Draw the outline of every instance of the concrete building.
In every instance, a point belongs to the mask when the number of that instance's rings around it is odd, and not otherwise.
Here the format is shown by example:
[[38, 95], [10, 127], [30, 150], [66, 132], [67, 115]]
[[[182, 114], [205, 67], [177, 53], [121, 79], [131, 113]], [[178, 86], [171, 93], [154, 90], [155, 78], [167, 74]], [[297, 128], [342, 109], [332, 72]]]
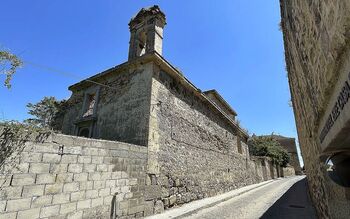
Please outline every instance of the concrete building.
[[350, 95], [349, 77], [350, 65], [350, 46], [349, 42], [350, 36], [350, 1], [324, 1], [320, 0], [306, 1], [296, 1], [280, 0], [281, 10], [281, 23], [284, 39], [285, 55], [294, 113], [296, 121], [301, 151], [303, 157], [311, 195], [320, 218], [349, 218], [350, 212], [350, 188], [343, 187], [332, 181], [327, 172], [323, 157], [345, 150], [349, 151], [349, 136], [350, 106], [348, 102]]

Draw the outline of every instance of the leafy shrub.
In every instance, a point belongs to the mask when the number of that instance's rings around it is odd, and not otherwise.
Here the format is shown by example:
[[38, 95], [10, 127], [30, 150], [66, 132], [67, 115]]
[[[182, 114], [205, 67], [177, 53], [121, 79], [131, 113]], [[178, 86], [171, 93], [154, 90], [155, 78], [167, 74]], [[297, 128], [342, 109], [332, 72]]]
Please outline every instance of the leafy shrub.
[[286, 167], [290, 160], [290, 157], [288, 153], [281, 145], [273, 136], [254, 136], [248, 141], [249, 149], [250, 153], [255, 156], [266, 156], [271, 158], [273, 162], [283, 167]]

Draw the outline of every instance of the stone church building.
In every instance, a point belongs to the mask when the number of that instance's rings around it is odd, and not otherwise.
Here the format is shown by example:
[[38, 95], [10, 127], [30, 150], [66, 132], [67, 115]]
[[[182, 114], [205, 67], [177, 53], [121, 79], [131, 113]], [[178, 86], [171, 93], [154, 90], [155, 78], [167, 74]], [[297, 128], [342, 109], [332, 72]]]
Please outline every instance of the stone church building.
[[150, 159], [148, 170], [152, 173], [157, 173], [161, 170], [159, 162], [174, 158], [167, 157], [168, 150], [177, 150], [182, 147], [201, 148], [207, 150], [214, 150], [230, 152], [244, 158], [249, 158], [247, 143], [248, 135], [235, 121], [236, 113], [232, 108], [220, 95], [217, 91], [211, 90], [203, 92], [193, 84], [178, 70], [167, 61], [162, 55], [163, 29], [166, 24], [165, 14], [156, 6], [144, 9], [130, 20], [129, 27], [131, 32], [128, 61], [82, 81], [69, 87], [73, 94], [68, 101], [70, 105], [64, 118], [62, 133], [73, 135], [131, 143], [148, 147], [149, 154], [159, 159]]
[[[249, 156], [247, 143], [248, 135], [235, 121], [237, 114], [216, 90], [211, 90], [203, 92], [187, 79], [162, 56], [163, 29], [166, 23], [165, 14], [156, 6], [141, 10], [129, 23], [131, 35], [128, 61], [84, 80], [69, 87], [73, 94], [67, 102], [67, 110], [62, 121], [62, 134], [52, 134], [43, 138], [39, 136], [33, 136], [22, 144], [14, 145], [0, 168], [0, 215], [4, 218], [137, 218], [159, 213], [168, 208], [195, 200], [229, 191], [236, 188], [281, 176], [281, 169], [266, 158]], [[0, 127], [0, 141], [4, 137], [7, 130]]]

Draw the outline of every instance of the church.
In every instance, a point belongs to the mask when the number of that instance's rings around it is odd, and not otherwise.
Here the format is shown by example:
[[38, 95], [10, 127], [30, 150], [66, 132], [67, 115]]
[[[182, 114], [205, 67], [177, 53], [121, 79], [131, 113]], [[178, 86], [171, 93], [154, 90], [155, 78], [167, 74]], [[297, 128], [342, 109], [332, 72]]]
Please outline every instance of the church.
[[248, 154], [246, 144], [248, 135], [237, 123], [235, 119], [237, 114], [215, 89], [203, 92], [192, 83], [177, 69], [166, 60], [162, 55], [163, 30], [166, 24], [166, 17], [157, 5], [149, 8], [144, 8], [129, 22], [130, 34], [131, 32], [128, 61], [84, 80], [69, 87], [73, 95], [68, 99], [69, 107], [64, 118], [62, 130], [64, 134], [82, 136], [91, 138], [120, 141], [145, 146], [152, 148], [159, 144], [164, 144], [167, 138], [186, 143], [193, 144], [195, 139], [197, 144], [214, 145], [220, 149], [228, 149], [237, 153]]
[[[201, 91], [162, 56], [163, 30], [166, 24], [165, 14], [157, 6], [142, 9], [129, 22], [130, 40], [128, 61], [88, 78], [69, 87], [72, 92], [71, 96], [66, 102], [66, 110], [58, 120], [63, 134], [55, 133], [31, 135], [19, 144], [9, 144], [11, 149], [6, 155], [4, 164], [0, 169], [0, 210], [2, 218], [140, 218], [159, 213], [167, 209], [193, 201], [220, 194], [245, 186], [287, 175], [292, 172], [278, 166], [268, 157], [254, 157], [249, 154], [247, 142], [249, 137], [246, 131], [240, 127], [236, 119], [237, 113], [216, 90]], [[12, 138], [13, 134], [3, 135], [9, 131], [0, 127], [0, 135]], [[3, 137], [4, 143], [8, 142], [8, 138]]]
[[249, 136], [246, 131], [239, 126], [236, 119], [237, 113], [216, 90], [208, 90], [203, 92], [187, 79], [182, 73], [163, 57], [162, 52], [163, 33], [166, 22], [166, 16], [157, 5], [147, 8], [143, 8], [129, 21], [130, 39], [128, 61], [77, 83], [68, 88], [73, 92], [68, 101], [68, 107], [63, 120], [62, 130], [63, 134], [129, 143], [147, 149], [147, 164], [144, 170], [146, 175], [145, 186], [142, 192], [146, 205], [152, 205], [158, 200], [166, 208], [222, 193], [237, 188], [281, 176], [277, 166], [267, 159], [250, 157], [247, 142]]

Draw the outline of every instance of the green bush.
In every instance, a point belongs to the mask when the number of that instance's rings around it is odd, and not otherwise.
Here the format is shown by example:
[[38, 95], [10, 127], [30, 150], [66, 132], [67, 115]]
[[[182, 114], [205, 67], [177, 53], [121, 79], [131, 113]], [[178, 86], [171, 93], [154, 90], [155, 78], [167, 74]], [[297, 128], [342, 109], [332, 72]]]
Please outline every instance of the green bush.
[[288, 153], [281, 145], [273, 136], [254, 136], [248, 141], [249, 149], [250, 153], [255, 156], [266, 156], [271, 158], [273, 162], [283, 167], [286, 167], [290, 160], [290, 157]]
[[58, 130], [61, 128], [61, 124], [56, 124], [59, 122], [59, 118], [64, 116], [65, 109], [67, 101], [63, 100], [59, 101], [54, 97], [45, 97], [37, 103], [33, 104], [34, 103], [28, 103], [27, 105], [28, 111], [29, 109], [28, 114], [32, 115], [33, 117], [25, 120], [24, 123], [31, 126], [35, 127]]

